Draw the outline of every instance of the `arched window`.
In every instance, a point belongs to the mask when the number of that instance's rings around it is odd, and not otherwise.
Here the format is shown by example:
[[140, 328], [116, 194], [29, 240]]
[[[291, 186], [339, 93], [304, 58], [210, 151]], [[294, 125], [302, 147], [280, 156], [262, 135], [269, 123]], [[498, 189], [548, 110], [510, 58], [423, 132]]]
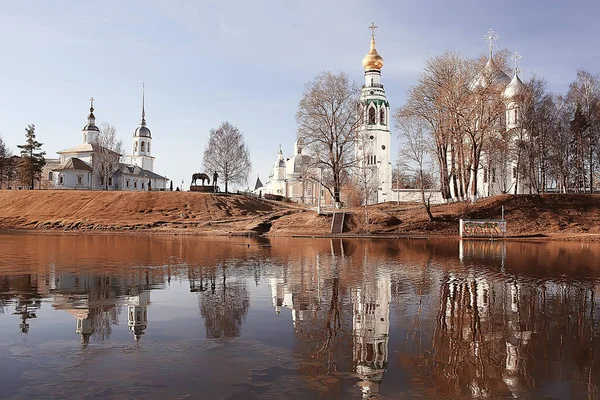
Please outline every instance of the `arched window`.
[[137, 140], [134, 144], [134, 152], [137, 152], [138, 148], [138, 144]]
[[385, 111], [385, 107], [382, 106], [380, 109], [380, 124], [382, 125], [386, 125], [386, 123], [385, 116], [386, 118]]
[[48, 175], [48, 180], [52, 181], [53, 179], [53, 174], [51, 170]]
[[147, 150], [149, 154], [150, 152], [150, 142], [148, 142]]
[[514, 112], [514, 123], [517, 124], [518, 124], [518, 109], [515, 109]]
[[143, 140], [141, 143], [141, 152], [145, 152], [145, 143]]
[[375, 123], [376, 125], [376, 112], [374, 107], [370, 107], [368, 111], [368, 124], [374, 125]]

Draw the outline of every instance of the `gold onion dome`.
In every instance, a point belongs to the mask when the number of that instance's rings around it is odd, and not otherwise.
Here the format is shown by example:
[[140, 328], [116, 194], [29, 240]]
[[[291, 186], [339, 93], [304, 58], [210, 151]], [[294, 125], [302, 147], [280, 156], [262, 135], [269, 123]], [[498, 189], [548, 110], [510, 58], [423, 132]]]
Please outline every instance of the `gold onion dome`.
[[371, 31], [371, 49], [363, 59], [362, 64], [365, 71], [374, 70], [380, 70], [383, 66], [383, 59], [378, 53], [375, 47], [375, 39], [374, 39], [376, 27], [373, 22], [369, 28]]
[[366, 71], [369, 70], [380, 70], [383, 66], [383, 58], [380, 56], [375, 47], [375, 41], [373, 36], [371, 42], [371, 49], [363, 59], [362, 62], [363, 67]]

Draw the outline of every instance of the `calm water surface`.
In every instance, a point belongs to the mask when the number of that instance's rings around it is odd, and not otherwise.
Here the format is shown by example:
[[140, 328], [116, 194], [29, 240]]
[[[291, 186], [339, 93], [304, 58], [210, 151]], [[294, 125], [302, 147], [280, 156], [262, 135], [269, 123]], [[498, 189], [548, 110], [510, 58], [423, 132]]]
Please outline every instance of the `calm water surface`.
[[600, 245], [575, 243], [507, 243], [484, 241], [450, 241], [320, 240], [288, 239], [266, 240], [183, 237], [115, 236], [0, 235], [0, 398], [226, 398], [230, 399], [329, 398], [599, 398], [600, 371], [599, 322]]

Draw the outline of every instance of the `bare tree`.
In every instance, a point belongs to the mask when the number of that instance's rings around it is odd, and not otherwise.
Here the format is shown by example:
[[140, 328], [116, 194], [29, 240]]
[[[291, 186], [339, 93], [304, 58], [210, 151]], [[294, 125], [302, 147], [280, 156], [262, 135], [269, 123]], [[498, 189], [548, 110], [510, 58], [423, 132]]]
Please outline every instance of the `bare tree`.
[[251, 164], [249, 151], [242, 134], [237, 128], [228, 122], [223, 122], [219, 128], [210, 131], [209, 140], [204, 152], [203, 164], [206, 171], [210, 172], [215, 171], [222, 178], [225, 184], [225, 191], [227, 194], [229, 183], [246, 184], [251, 168]]
[[117, 139], [115, 127], [103, 121], [100, 125], [100, 132], [95, 143], [93, 144], [94, 152], [92, 159], [93, 174], [97, 180], [100, 187], [106, 190], [112, 183], [112, 179], [119, 167], [120, 158], [124, 150], [122, 140]]
[[431, 157], [436, 154], [427, 131], [427, 125], [423, 120], [405, 113], [401, 109], [395, 114], [396, 126], [400, 132], [400, 139], [404, 142], [400, 151], [399, 164], [407, 170], [412, 172], [415, 176], [415, 181], [421, 195], [421, 200], [430, 221], [434, 221], [434, 217], [431, 211], [431, 206], [430, 202], [433, 191], [428, 178], [432, 168]]
[[365, 224], [368, 224], [368, 205], [377, 202], [377, 196], [380, 179], [378, 166], [374, 157], [375, 151], [369, 138], [370, 133], [365, 130], [358, 137], [356, 153], [356, 164], [353, 169], [353, 182], [357, 187], [357, 195], [355, 201], [356, 205], [364, 205], [364, 212]]
[[10, 173], [10, 169], [14, 168], [12, 160], [12, 153], [9, 148], [5, 141], [0, 137], [0, 190], [8, 180]]
[[[581, 104], [582, 117], [587, 123], [582, 131], [581, 138], [578, 142], [581, 148], [576, 149], [582, 160], [586, 158], [589, 177], [590, 192], [593, 192], [594, 155], [600, 132], [600, 77], [598, 74], [594, 75], [585, 70], [578, 70], [576, 80], [570, 84], [570, 88], [568, 94], [568, 98], [575, 104]], [[577, 171], [579, 176], [585, 176], [583, 160], [581, 163], [581, 171]], [[583, 189], [585, 193], [585, 185]]]
[[360, 121], [358, 109], [359, 89], [357, 85], [351, 82], [346, 74], [342, 73], [335, 75], [330, 72], [324, 72], [306, 84], [304, 93], [300, 101], [296, 117], [298, 125], [298, 137], [303, 140], [307, 147], [315, 156], [319, 167], [324, 168], [324, 185], [331, 194], [336, 202], [340, 202], [340, 190], [343, 184], [350, 175], [350, 170], [355, 164], [354, 147], [360, 125]]

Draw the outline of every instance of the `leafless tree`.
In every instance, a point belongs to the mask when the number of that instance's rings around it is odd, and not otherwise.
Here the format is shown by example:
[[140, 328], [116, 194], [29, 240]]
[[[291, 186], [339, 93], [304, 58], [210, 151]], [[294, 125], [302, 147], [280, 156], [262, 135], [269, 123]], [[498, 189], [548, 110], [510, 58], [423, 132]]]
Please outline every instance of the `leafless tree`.
[[106, 190], [108, 189], [109, 183], [118, 169], [120, 158], [123, 152], [123, 141], [117, 138], [115, 127], [106, 122], [102, 122], [99, 127], [100, 131], [96, 141], [93, 145], [94, 152], [92, 158], [92, 163], [93, 173], [98, 183], [98, 186]]
[[209, 140], [204, 152], [203, 164], [206, 171], [210, 174], [210, 172], [216, 172], [225, 184], [225, 191], [227, 194], [229, 183], [246, 184], [251, 168], [251, 164], [249, 151], [242, 134], [237, 128], [228, 122], [223, 122], [219, 128], [210, 131]]
[[368, 205], [373, 204], [377, 202], [377, 195], [380, 179], [378, 166], [374, 157], [375, 152], [370, 139], [369, 141], [369, 131], [361, 131], [358, 138], [356, 152], [356, 163], [353, 169], [353, 184], [356, 185], [357, 195], [355, 201], [356, 205], [360, 205], [364, 206], [364, 212], [365, 224], [368, 224]]
[[431, 204], [430, 202], [433, 191], [433, 187], [429, 186], [427, 177], [432, 168], [431, 158], [435, 153], [434, 147], [428, 133], [426, 124], [423, 120], [405, 113], [400, 108], [395, 116], [396, 126], [399, 131], [400, 138], [403, 142], [399, 155], [399, 164], [406, 170], [412, 172], [415, 176], [415, 181], [420, 192], [421, 196], [421, 200], [430, 221], [434, 221], [434, 217], [431, 211]]
[[336, 202], [340, 202], [340, 190], [343, 184], [349, 178], [351, 169], [355, 164], [354, 146], [356, 141], [360, 124], [360, 114], [358, 110], [359, 89], [357, 85], [351, 82], [346, 74], [342, 73], [335, 75], [330, 72], [324, 72], [306, 84], [304, 93], [300, 101], [296, 117], [298, 125], [298, 137], [303, 140], [307, 147], [317, 159], [318, 165], [324, 169], [324, 185], [331, 194]]
[[[590, 191], [593, 191], [594, 181], [593, 176], [595, 159], [595, 149], [598, 143], [600, 132], [600, 77], [598, 74], [594, 75], [587, 71], [583, 70], [579, 70], [575, 80], [570, 84], [570, 88], [567, 96], [574, 104], [580, 104], [582, 109], [583, 116], [587, 123], [583, 132], [579, 148], [576, 150], [582, 155], [582, 159], [587, 157], [588, 181], [590, 187]], [[581, 176], [585, 175], [584, 170], [576, 172]], [[584, 162], [581, 162], [581, 168], [584, 169]]]
[[10, 175], [10, 170], [14, 168], [12, 157], [12, 153], [9, 148], [5, 141], [0, 137], [0, 190], [3, 186], [4, 183], [5, 185]]

